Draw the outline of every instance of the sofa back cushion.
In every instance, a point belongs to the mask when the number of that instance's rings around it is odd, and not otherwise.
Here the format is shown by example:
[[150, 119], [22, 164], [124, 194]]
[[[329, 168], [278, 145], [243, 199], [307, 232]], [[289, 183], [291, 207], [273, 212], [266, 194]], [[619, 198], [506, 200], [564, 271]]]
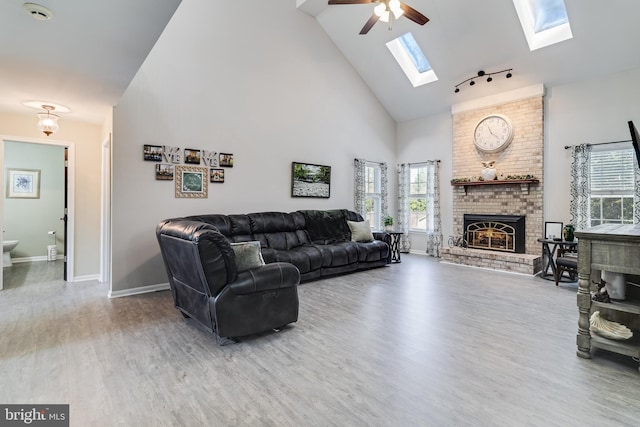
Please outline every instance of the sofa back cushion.
[[312, 242], [320, 244], [330, 244], [335, 242], [348, 241], [351, 239], [350, 231], [347, 225], [348, 210], [303, 210], [298, 212], [304, 214], [307, 231]]
[[262, 213], [254, 213], [246, 215], [250, 218], [251, 231], [256, 240], [260, 241], [263, 248], [269, 248], [281, 250], [288, 250], [306, 244], [310, 243], [308, 235], [304, 228], [304, 221], [298, 216], [292, 214], [280, 212], [264, 212]]
[[250, 221], [249, 216], [241, 214], [235, 215], [209, 214], [207, 215], [201, 215], [189, 216], [183, 219], [195, 221], [200, 221], [213, 226], [231, 242], [243, 242], [255, 240], [251, 232]]

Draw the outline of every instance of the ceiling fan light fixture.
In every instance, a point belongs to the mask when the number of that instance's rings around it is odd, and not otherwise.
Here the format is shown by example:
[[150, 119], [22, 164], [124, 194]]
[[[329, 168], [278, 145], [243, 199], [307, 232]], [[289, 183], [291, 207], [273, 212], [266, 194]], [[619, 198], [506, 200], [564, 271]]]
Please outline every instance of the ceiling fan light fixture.
[[387, 9], [387, 7], [384, 3], [380, 3], [379, 5], [374, 8], [374, 13], [379, 17], [381, 21], [385, 22], [389, 22], [389, 15], [390, 13]]

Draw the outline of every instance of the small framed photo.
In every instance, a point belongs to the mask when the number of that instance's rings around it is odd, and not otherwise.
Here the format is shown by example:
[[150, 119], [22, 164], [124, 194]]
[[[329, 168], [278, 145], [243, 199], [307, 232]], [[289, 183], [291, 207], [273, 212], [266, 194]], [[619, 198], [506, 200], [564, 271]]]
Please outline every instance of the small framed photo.
[[201, 150], [197, 150], [185, 148], [184, 151], [184, 162], [187, 164], [198, 164], [198, 166], [201, 162]]
[[7, 198], [30, 199], [40, 199], [40, 170], [28, 169], [7, 169], [7, 189], [6, 196]]
[[330, 196], [331, 167], [328, 166], [296, 162], [292, 162], [291, 197], [327, 198], [331, 197]]
[[219, 169], [211, 168], [210, 171], [210, 182], [213, 183], [224, 183], [224, 181], [225, 175], [224, 177], [225, 170], [223, 169]]
[[224, 167], [233, 167], [233, 154], [229, 153], [220, 153], [219, 156], [219, 166]]
[[143, 157], [145, 161], [154, 161], [158, 162], [162, 161], [163, 147], [154, 145], [143, 145]]
[[554, 240], [562, 240], [563, 236], [563, 222], [545, 222], [545, 226], [544, 237], [545, 239]]
[[156, 180], [173, 180], [174, 178], [174, 165], [170, 164], [157, 164], [156, 167]]
[[202, 167], [178, 165], [180, 166], [176, 166], [175, 177], [175, 198], [208, 198], [208, 168]]

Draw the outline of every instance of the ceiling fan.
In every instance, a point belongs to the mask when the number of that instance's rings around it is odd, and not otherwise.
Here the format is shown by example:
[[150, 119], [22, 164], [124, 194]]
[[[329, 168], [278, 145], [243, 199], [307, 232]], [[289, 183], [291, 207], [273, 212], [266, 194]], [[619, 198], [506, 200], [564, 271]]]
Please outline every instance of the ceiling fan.
[[389, 27], [390, 31], [393, 19], [397, 19], [403, 16], [420, 25], [426, 24], [430, 19], [408, 5], [397, 0], [329, 0], [327, 5], [354, 4], [360, 4], [379, 3], [374, 9], [374, 12], [361, 30], [359, 34], [365, 36], [378, 20], [385, 22], [389, 22]]

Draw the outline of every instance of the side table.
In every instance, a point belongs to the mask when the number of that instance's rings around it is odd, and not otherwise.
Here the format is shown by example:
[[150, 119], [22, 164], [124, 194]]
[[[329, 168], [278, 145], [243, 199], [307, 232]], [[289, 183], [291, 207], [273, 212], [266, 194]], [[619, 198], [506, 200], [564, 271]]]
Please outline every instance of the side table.
[[400, 243], [403, 233], [398, 231], [384, 231], [390, 235], [390, 240], [391, 262], [401, 263], [400, 247]]
[[[555, 280], [556, 267], [555, 258], [557, 248], [568, 249], [575, 248], [578, 243], [574, 241], [555, 240], [551, 239], [539, 238], [538, 242], [542, 243], [543, 261], [543, 269], [541, 273], [541, 277], [550, 280]], [[551, 274], [547, 273], [549, 269], [551, 269]]]

